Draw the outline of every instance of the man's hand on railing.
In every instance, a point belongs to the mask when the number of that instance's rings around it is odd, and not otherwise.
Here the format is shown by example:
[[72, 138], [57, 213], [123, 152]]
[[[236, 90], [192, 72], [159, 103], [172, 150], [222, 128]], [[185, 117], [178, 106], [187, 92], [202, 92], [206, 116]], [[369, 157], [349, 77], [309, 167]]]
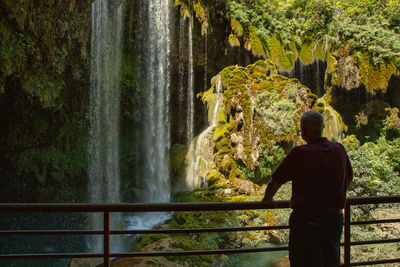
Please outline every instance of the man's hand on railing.
[[277, 207], [277, 203], [274, 201], [272, 197], [268, 197], [266, 194], [261, 201], [263, 203], [267, 205], [272, 208], [276, 208]]
[[275, 180], [271, 179], [271, 180], [268, 184], [265, 193], [263, 200], [262, 198], [262, 203], [268, 204], [271, 208], [275, 208], [277, 207], [277, 203], [273, 200], [273, 197], [278, 190], [281, 186], [281, 184], [277, 183]]

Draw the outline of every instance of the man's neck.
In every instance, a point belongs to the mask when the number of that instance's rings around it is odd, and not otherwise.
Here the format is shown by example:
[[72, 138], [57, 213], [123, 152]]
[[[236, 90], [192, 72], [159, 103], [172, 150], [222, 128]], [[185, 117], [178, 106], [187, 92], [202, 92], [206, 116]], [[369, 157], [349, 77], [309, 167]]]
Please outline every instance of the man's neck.
[[314, 137], [306, 140], [307, 145], [308, 144], [312, 144], [319, 143], [327, 141], [328, 140], [324, 137], [318, 136], [320, 137]]

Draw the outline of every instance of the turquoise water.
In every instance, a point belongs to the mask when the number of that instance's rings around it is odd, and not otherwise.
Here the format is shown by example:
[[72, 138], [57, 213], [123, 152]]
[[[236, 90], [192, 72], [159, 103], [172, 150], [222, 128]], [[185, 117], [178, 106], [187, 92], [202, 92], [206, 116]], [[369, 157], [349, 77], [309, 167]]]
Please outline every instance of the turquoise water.
[[[277, 265], [273, 263], [278, 259], [283, 258], [287, 258], [288, 254], [288, 251], [276, 251], [272, 252], [264, 252], [250, 253], [236, 254], [228, 255], [228, 259], [221, 265], [225, 267], [231, 266], [235, 266], [240, 267], [240, 266], [253, 267], [280, 267], [287, 266], [281, 264]], [[257, 247], [275, 247], [276, 245], [269, 243], [265, 243]]]

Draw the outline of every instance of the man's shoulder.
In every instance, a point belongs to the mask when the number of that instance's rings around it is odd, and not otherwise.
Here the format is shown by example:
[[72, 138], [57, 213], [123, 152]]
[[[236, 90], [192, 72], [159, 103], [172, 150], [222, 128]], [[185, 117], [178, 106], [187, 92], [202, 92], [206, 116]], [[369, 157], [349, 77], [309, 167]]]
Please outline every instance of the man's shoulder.
[[344, 146], [342, 146], [344, 145], [338, 142], [332, 141], [334, 142], [329, 142], [329, 146], [340, 149], [345, 150]]
[[295, 146], [290, 149], [289, 154], [292, 153], [298, 153], [298, 152], [303, 150], [307, 148], [305, 147], [308, 145], [297, 145], [299, 146]]
[[324, 141], [326, 142], [307, 144], [301, 145], [293, 147], [290, 152], [293, 153], [303, 153], [319, 151], [323, 151], [328, 149], [328, 147], [334, 150], [341, 151], [339, 150], [345, 151], [345, 150], [344, 146], [340, 143], [335, 141]]

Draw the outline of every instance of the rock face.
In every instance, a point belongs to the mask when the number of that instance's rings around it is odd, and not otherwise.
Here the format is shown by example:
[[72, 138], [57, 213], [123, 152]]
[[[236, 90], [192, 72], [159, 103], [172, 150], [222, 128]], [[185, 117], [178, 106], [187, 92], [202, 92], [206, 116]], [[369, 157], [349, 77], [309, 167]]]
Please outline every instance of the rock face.
[[342, 57], [339, 59], [337, 72], [340, 77], [340, 85], [347, 90], [350, 90], [354, 88], [358, 88], [360, 85], [359, 79], [360, 77], [360, 71], [356, 64], [356, 62], [353, 56], [349, 55], [345, 57]]
[[[208, 91], [201, 94], [203, 100], [209, 107], [213, 107], [216, 118], [215, 124], [211, 130], [207, 129], [207, 142], [212, 148], [211, 157], [202, 157], [205, 166], [213, 166], [192, 179], [199, 181], [210, 175], [213, 176], [205, 179], [215, 184], [215, 177], [229, 180], [236, 190], [225, 190], [223, 195], [246, 194], [253, 194], [256, 189], [239, 181], [249, 180], [253, 183], [264, 184], [286, 150], [295, 144], [303, 142], [299, 134], [299, 122], [301, 114], [310, 109], [316, 109], [322, 113], [325, 119], [326, 127], [324, 134], [328, 139], [340, 141], [341, 135], [346, 128], [340, 116], [329, 104], [329, 93], [318, 100], [308, 88], [299, 83], [297, 79], [290, 79], [280, 75], [267, 76], [267, 73], [276, 73], [265, 61], [260, 60], [246, 67], [231, 66], [224, 69], [214, 79], [214, 84]], [[215, 102], [217, 98], [224, 104], [215, 110]], [[188, 157], [195, 157], [194, 153], [190, 150]], [[217, 85], [221, 87], [219, 91], [215, 89]], [[204, 138], [204, 131], [199, 138]], [[223, 84], [218, 85], [217, 80]], [[208, 186], [204, 182], [202, 186]]]

